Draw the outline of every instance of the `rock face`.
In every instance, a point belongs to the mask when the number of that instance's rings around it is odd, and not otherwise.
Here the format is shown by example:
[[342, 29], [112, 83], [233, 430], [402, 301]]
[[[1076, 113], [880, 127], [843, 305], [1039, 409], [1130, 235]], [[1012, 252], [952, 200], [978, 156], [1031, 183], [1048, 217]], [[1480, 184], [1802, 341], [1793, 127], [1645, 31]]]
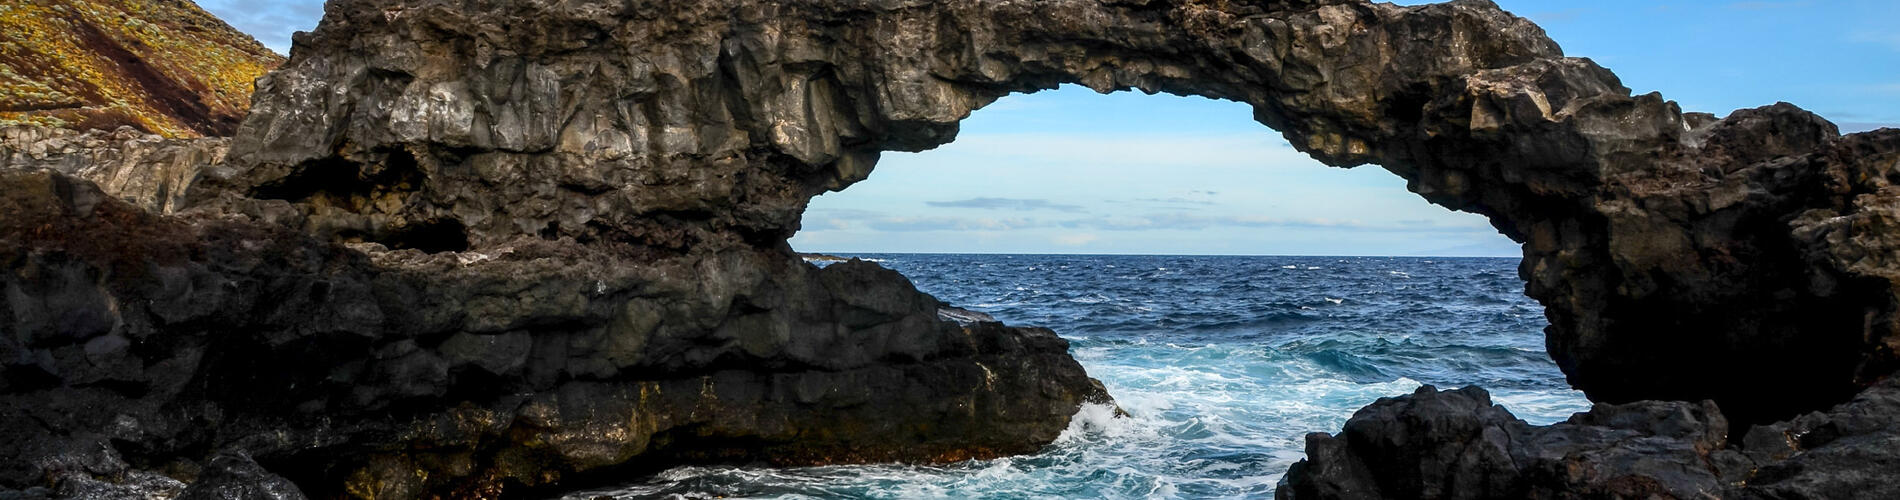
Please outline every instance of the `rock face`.
[[123, 125], [171, 137], [229, 136], [248, 110], [253, 81], [284, 59], [186, 0], [38, 0], [0, 4], [0, 60], [0, 124], [32, 124], [79, 129], [113, 129]]
[[297, 217], [286, 203], [249, 200], [172, 217], [158, 216], [109, 196], [89, 183], [47, 170], [0, 170], [0, 290], [4, 290], [0, 423], [0, 486], [66, 488], [160, 471], [196, 471], [213, 450], [246, 454], [316, 497], [494, 496], [503, 490], [585, 479], [586, 473], [695, 461], [734, 460], [800, 464], [901, 460], [948, 461], [1031, 452], [1058, 435], [1081, 402], [1106, 397], [1067, 354], [1067, 343], [1047, 330], [939, 320], [937, 303], [894, 272], [858, 260], [816, 268], [770, 249], [655, 258], [637, 247], [535, 241], [456, 254], [343, 246], [292, 232], [272, 219]]
[[105, 191], [146, 210], [161, 214], [169, 214], [183, 208], [186, 192], [204, 168], [222, 163], [229, 148], [229, 138], [205, 138], [186, 140], [169, 140], [157, 135], [141, 133], [129, 127], [121, 127], [113, 131], [95, 130], [83, 132], [62, 129], [26, 126], [0, 127], [0, 164], [6, 167], [48, 169], [93, 182]]
[[1444, 392], [1427, 386], [1408, 396], [1382, 399], [1356, 413], [1339, 435], [1313, 434], [1307, 437], [1308, 458], [1291, 468], [1275, 494], [1280, 499], [1369, 499], [1392, 498], [1445, 499], [1608, 498], [1895, 498], [1900, 488], [1891, 475], [1900, 468], [1900, 381], [1890, 380], [1865, 390], [1850, 402], [1789, 421], [1753, 427], [1742, 440], [1730, 440], [1730, 424], [1712, 402], [1693, 403], [1648, 401], [1621, 405], [1597, 404], [1591, 411], [1574, 415], [1569, 421], [1541, 427], [1528, 425], [1492, 403], [1487, 392], [1474, 387]]
[[302, 230], [326, 239], [399, 242], [420, 231], [450, 235], [436, 249], [485, 248], [534, 237], [628, 244], [669, 256], [717, 248], [774, 246], [794, 232], [809, 198], [865, 178], [880, 152], [925, 150], [954, 139], [959, 119], [1005, 94], [1079, 82], [1101, 91], [1136, 89], [1241, 101], [1299, 148], [1334, 166], [1377, 164], [1409, 180], [1411, 189], [1437, 204], [1487, 215], [1501, 232], [1525, 244], [1526, 291], [1548, 307], [1550, 351], [1575, 385], [1599, 401], [1715, 399], [1733, 418], [1762, 423], [1838, 403], [1897, 365], [1893, 248], [1884, 233], [1895, 208], [1890, 189], [1900, 131], [1840, 136], [1829, 122], [1786, 104], [1736, 112], [1725, 120], [1681, 111], [1657, 95], [1631, 96], [1611, 73], [1586, 59], [1568, 58], [1535, 26], [1480, 0], [1411, 7], [1344, 1], [915, 1], [521, 2], [344, 0], [330, 3], [329, 16], [282, 69], [261, 80], [254, 112], [231, 147], [241, 167], [213, 177], [219, 191], [289, 201], [307, 216]]
[[[220, 141], [146, 143], [118, 136], [54, 137], [11, 131], [0, 159], [43, 168], [0, 172], [0, 452], [0, 487], [176, 489], [178, 478], [256, 476], [245, 464], [211, 457], [247, 456], [312, 497], [492, 497], [687, 461], [760, 460], [781, 464], [951, 460], [1028, 452], [1053, 439], [1082, 401], [1104, 397], [1049, 330], [1013, 328], [947, 309], [894, 273], [860, 262], [811, 267], [785, 245], [810, 197], [863, 180], [881, 152], [926, 150], [954, 139], [960, 118], [1006, 94], [1078, 82], [1101, 91], [1136, 89], [1244, 101], [1296, 146], [1333, 165], [1381, 164], [1432, 202], [1485, 215], [1524, 246], [1527, 292], [1548, 306], [1550, 351], [1575, 385], [1606, 404], [1651, 399], [1716, 402], [1610, 407], [1560, 430], [1527, 430], [1474, 395], [1420, 399], [1433, 432], [1410, 433], [1404, 405], [1367, 411], [1401, 420], [1346, 433], [1345, 444], [1321, 442], [1311, 469], [1363, 478], [1363, 467], [1416, 467], [1403, 487], [1496, 491], [1543, 483], [1586, 491], [1685, 492], [1725, 486], [1693, 468], [1624, 485], [1631, 462], [1727, 459], [1725, 425], [1761, 424], [1839, 405], [1895, 367], [1896, 194], [1900, 130], [1840, 136], [1832, 124], [1786, 104], [1736, 112], [1724, 119], [1682, 112], [1658, 95], [1631, 96], [1609, 71], [1566, 56], [1537, 27], [1479, 0], [1411, 8], [1351, 1], [1051, 0], [613, 1], [335, 0], [281, 69], [260, 80], [254, 106], [219, 164]], [[1836, 488], [1801, 472], [1852, 459], [1819, 447], [1756, 474], [1792, 488]], [[1497, 433], [1576, 443], [1581, 458], [1539, 456], [1564, 444], [1497, 443]], [[1568, 476], [1542, 483], [1516, 479], [1533, 455]], [[1850, 412], [1796, 429], [1860, 427], [1874, 421]], [[1394, 454], [1392, 450], [1470, 445], [1458, 454]], [[1726, 461], [1706, 475], [1733, 481]]]

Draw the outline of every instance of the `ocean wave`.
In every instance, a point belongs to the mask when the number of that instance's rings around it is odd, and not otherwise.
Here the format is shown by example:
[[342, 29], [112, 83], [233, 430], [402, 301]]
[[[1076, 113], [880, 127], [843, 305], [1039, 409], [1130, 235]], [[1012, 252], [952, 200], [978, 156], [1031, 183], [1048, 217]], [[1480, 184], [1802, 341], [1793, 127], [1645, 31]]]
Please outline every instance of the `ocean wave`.
[[640, 483], [572, 496], [576, 500], [601, 495], [623, 498], [1268, 498], [1287, 467], [1302, 458], [1306, 432], [1337, 432], [1354, 411], [1381, 397], [1407, 394], [1426, 382], [1443, 387], [1484, 384], [1499, 403], [1533, 424], [1555, 422], [1588, 407], [1543, 352], [1543, 308], [1523, 296], [1515, 259], [904, 255], [885, 261], [940, 300], [993, 315], [1008, 324], [1048, 326], [1069, 339], [1073, 356], [1107, 387], [1127, 416], [1117, 418], [1111, 405], [1084, 405], [1054, 444], [1034, 455], [938, 466], [873, 465], [778, 469], [747, 467], [692, 467], [669, 470]]

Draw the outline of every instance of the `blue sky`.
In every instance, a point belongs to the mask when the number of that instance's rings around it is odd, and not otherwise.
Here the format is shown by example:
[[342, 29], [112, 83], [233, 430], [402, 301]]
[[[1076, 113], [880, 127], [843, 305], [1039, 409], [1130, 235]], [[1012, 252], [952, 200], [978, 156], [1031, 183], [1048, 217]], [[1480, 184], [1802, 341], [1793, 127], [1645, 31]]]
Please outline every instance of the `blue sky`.
[[[839, 253], [872, 252], [1517, 256], [1517, 246], [1497, 233], [1482, 218], [1429, 205], [1404, 189], [1404, 181], [1373, 166], [1350, 169], [1327, 168], [1291, 149], [1277, 133], [1252, 121], [1249, 108], [1236, 103], [1137, 93], [1097, 94], [1077, 86], [1008, 97], [965, 120], [958, 141], [924, 153], [887, 153], [868, 181], [815, 199], [792, 245], [803, 251]], [[1574, 2], [1503, 0], [1500, 6], [1538, 22], [1571, 56], [1588, 57], [1615, 71], [1636, 93], [1659, 91], [1688, 110], [1717, 113], [1786, 100], [1824, 115], [1849, 131], [1900, 125], [1900, 9], [1893, 1], [1685, 2], [1626, 1]], [[278, 51], [286, 52], [291, 31], [312, 29], [322, 10], [319, 1], [202, 0], [199, 4]]]

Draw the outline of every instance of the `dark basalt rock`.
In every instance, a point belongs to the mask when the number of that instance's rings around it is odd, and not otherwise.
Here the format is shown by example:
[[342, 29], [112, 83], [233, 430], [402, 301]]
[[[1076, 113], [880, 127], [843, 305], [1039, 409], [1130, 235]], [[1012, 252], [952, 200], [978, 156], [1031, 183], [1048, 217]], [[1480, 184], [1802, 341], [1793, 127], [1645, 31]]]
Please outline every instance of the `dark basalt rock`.
[[1075, 81], [1104, 92], [1133, 89], [1243, 101], [1295, 146], [1334, 166], [1377, 164], [1409, 180], [1410, 189], [1443, 206], [1487, 215], [1501, 232], [1525, 244], [1526, 291], [1548, 307], [1550, 351], [1575, 385], [1600, 402], [1714, 399], [1742, 422], [1766, 422], [1839, 403], [1896, 366], [1895, 295], [1884, 224], [1900, 131], [1840, 136], [1832, 123], [1787, 104], [1739, 111], [1724, 119], [1689, 113], [1655, 94], [1632, 96], [1607, 69], [1564, 54], [1539, 28], [1482, 0], [1412, 7], [1349, 1], [869, 1], [567, 2], [557, 6], [518, 2], [345, 0], [330, 3], [323, 26], [301, 38], [290, 62], [261, 81], [254, 109], [232, 146], [233, 168], [215, 170], [200, 189], [292, 201], [304, 230], [320, 237], [397, 242], [417, 228], [458, 227], [477, 250], [532, 236], [624, 243], [667, 255], [703, 254], [724, 247], [772, 247], [793, 233], [809, 198], [865, 178], [881, 151], [926, 150], [954, 139], [959, 119], [1002, 96]]
[[1443, 392], [1426, 385], [1410, 396], [1384, 398], [1356, 413], [1338, 436], [1317, 433], [1307, 436], [1308, 459], [1292, 466], [1276, 493], [1277, 499], [1384, 498], [1451, 499], [1606, 498], [1894, 498], [1900, 491], [1892, 476], [1900, 464], [1900, 383], [1890, 380], [1861, 392], [1853, 401], [1789, 421], [1753, 427], [1742, 440], [1729, 440], [1730, 424], [1713, 403], [1645, 401], [1621, 405], [1598, 404], [1591, 410], [1551, 426], [1531, 426], [1492, 403], [1486, 391], [1473, 387]]
[[[0, 170], [0, 289], [5, 291], [0, 346], [0, 452], [0, 487], [46, 486], [78, 496], [137, 496], [146, 478], [200, 477], [220, 479], [205, 494], [291, 491], [242, 481], [268, 470], [316, 497], [488, 497], [507, 489], [584, 481], [592, 474], [702, 461], [759, 461], [784, 465], [882, 461], [944, 462], [1031, 452], [1058, 436], [1081, 403], [1107, 397], [1067, 354], [1067, 343], [1048, 330], [938, 320], [941, 305], [894, 272], [858, 260], [818, 269], [770, 249], [654, 259], [634, 247], [531, 240], [483, 253], [436, 254], [320, 241], [266, 222], [283, 203], [233, 203], [230, 211], [158, 216], [113, 198], [87, 182], [47, 170]], [[263, 467], [224, 464], [213, 453], [246, 454]]]
[[199, 478], [178, 496], [176, 500], [306, 500], [306, 496], [291, 482], [265, 470], [249, 457], [241, 453], [230, 453], [214, 457]]
[[[91, 139], [120, 152], [49, 146], [43, 134], [7, 133], [0, 159], [43, 170], [0, 172], [0, 457], [0, 488], [134, 483], [141, 473], [190, 478], [215, 455], [243, 453], [314, 497], [481, 497], [693, 460], [760, 460], [778, 464], [955, 460], [1032, 451], [1055, 437], [1082, 401], [1104, 397], [1049, 330], [1007, 327], [947, 308], [894, 273], [863, 262], [811, 267], [785, 245], [811, 197], [864, 179], [881, 152], [926, 150], [954, 139], [959, 119], [1002, 96], [1076, 81], [1102, 92], [1133, 89], [1243, 101], [1297, 147], [1334, 166], [1381, 165], [1433, 203], [1482, 214], [1525, 247], [1526, 292], [1547, 306], [1549, 350], [1574, 385], [1605, 404], [1657, 399], [1716, 403], [1618, 406], [1559, 430], [1527, 430], [1474, 396], [1430, 401], [1428, 433], [1383, 423], [1316, 446], [1310, 468], [1359, 478], [1374, 467], [1416, 467], [1420, 474], [1396, 487], [1449, 492], [1557, 485], [1577, 491], [1678, 494], [1734, 485], [1731, 467], [1647, 473], [1646, 459], [1674, 463], [1727, 450], [1722, 426], [1763, 424], [1837, 406], [1896, 368], [1896, 191], [1900, 130], [1841, 136], [1829, 122], [1785, 103], [1716, 117], [1682, 112], [1656, 94], [1632, 96], [1607, 69], [1563, 54], [1537, 27], [1480, 0], [1416, 7], [1339, 0], [1206, 2], [1198, 0], [621, 1], [332, 0], [317, 31], [298, 36], [290, 61], [265, 79], [224, 160], [174, 163], [159, 183], [110, 180], [143, 171], [132, 141]], [[1500, 433], [1571, 442], [1587, 453], [1526, 473], [1518, 450], [1570, 449], [1497, 440]], [[1808, 475], [1790, 466], [1752, 481], [1825, 492], [1857, 479]], [[1815, 451], [1811, 467], [1834, 466], [1856, 455]], [[162, 143], [168, 151], [218, 150], [222, 142]], [[1800, 429], [1861, 426], [1847, 414]], [[1450, 446], [1465, 451], [1431, 456], [1403, 450]]]

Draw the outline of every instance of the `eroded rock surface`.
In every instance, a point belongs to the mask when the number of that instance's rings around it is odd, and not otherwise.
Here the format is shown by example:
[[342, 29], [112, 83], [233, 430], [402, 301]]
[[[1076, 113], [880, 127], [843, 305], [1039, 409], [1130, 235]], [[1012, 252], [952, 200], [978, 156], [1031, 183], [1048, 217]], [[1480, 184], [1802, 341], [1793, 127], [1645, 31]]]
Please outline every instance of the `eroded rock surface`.
[[[1477, 398], [1439, 398], [1434, 427], [1482, 442], [1410, 434], [1384, 449], [1472, 445], [1468, 456], [1382, 455], [1359, 463], [1423, 464], [1416, 488], [1505, 488], [1518, 483], [1673, 495], [1734, 485], [1727, 465], [1617, 483], [1647, 460], [1671, 463], [1728, 454], [1724, 426], [1776, 421], [1843, 403], [1896, 366], [1894, 231], [1900, 130], [1840, 136], [1832, 124], [1787, 104], [1715, 116], [1683, 113], [1657, 95], [1632, 96], [1607, 69], [1563, 54], [1538, 28], [1481, 0], [1415, 7], [1347, 1], [1051, 0], [597, 1], [335, 0], [282, 69], [261, 80], [253, 109], [219, 164], [220, 142], [165, 143], [148, 155], [140, 140], [92, 137], [101, 146], [18, 151], [0, 143], [0, 159], [33, 168], [0, 172], [0, 433], [0, 487], [178, 489], [221, 456], [247, 456], [313, 497], [487, 497], [693, 460], [762, 460], [778, 464], [950, 460], [1028, 452], [1054, 438], [1082, 400], [1102, 397], [1056, 336], [949, 310], [894, 273], [860, 262], [811, 267], [785, 245], [810, 197], [863, 180], [882, 151], [921, 151], [953, 140], [959, 119], [1002, 96], [1076, 81], [1101, 91], [1136, 89], [1243, 101], [1296, 146], [1335, 166], [1381, 164], [1434, 203], [1482, 214], [1524, 246], [1527, 292], [1547, 306], [1550, 351], [1575, 385], [1606, 404], [1651, 399], [1717, 402], [1616, 407], [1560, 430], [1527, 430]], [[1573, 442], [1583, 457], [1515, 456], [1526, 444], [1487, 449], [1499, 433]], [[1791, 467], [1750, 477], [1819, 492], [1853, 482], [1815, 480]], [[1531, 458], [1563, 466], [1563, 482], [1516, 483], [1511, 471]], [[1853, 454], [1806, 453], [1777, 463], [1828, 465]], [[1315, 468], [1332, 467], [1318, 457], [1355, 453], [1336, 443], [1313, 452]], [[10, 144], [49, 144], [44, 136], [9, 132]], [[1864, 425], [1848, 413], [1834, 427]]]
[[1731, 425], [1714, 403], [1646, 401], [1620, 405], [1602, 404], [1551, 426], [1531, 426], [1492, 402], [1487, 392], [1475, 387], [1444, 391], [1427, 386], [1408, 396], [1385, 398], [1357, 412], [1338, 435], [1318, 433], [1307, 436], [1307, 459], [1291, 467], [1275, 495], [1281, 499], [1353, 499], [1710, 498], [1890, 498], [1900, 495], [1900, 484], [1892, 476], [1900, 467], [1900, 384], [1893, 379], [1868, 388], [1850, 402], [1784, 422], [1752, 427], [1743, 439], [1731, 439]]
[[210, 177], [219, 190], [289, 201], [307, 215], [303, 229], [320, 237], [401, 243], [414, 232], [460, 230], [475, 249], [528, 237], [620, 242], [671, 255], [729, 246], [771, 246], [791, 235], [809, 198], [865, 178], [881, 151], [926, 150], [954, 139], [959, 119], [1002, 96], [1076, 81], [1101, 91], [1136, 89], [1241, 101], [1297, 147], [1334, 166], [1377, 164], [1409, 180], [1411, 189], [1437, 204], [1487, 215], [1501, 232], [1525, 244], [1526, 291], [1547, 306], [1549, 349], [1574, 385], [1600, 401], [1715, 399], [1737, 419], [1761, 423], [1836, 404], [1896, 366], [1895, 293], [1886, 226], [1899, 132], [1840, 135], [1831, 123], [1787, 104], [1737, 112], [1725, 119], [1681, 111], [1657, 95], [1631, 96], [1613, 74], [1586, 59], [1566, 57], [1540, 29], [1481, 0], [1415, 7], [1347, 1], [1052, 0], [608, 2], [346, 1], [331, 2], [326, 19], [282, 69], [262, 80], [254, 112], [231, 147], [240, 167]]
[[938, 462], [1030, 452], [1055, 438], [1084, 399], [1106, 397], [1067, 353], [1067, 343], [1047, 330], [939, 321], [939, 304], [896, 273], [859, 260], [818, 269], [770, 249], [657, 258], [625, 246], [539, 241], [452, 255], [351, 247], [314, 239], [264, 221], [286, 204], [257, 202], [257, 216], [239, 210], [160, 217], [111, 197], [90, 183], [48, 170], [0, 170], [0, 284], [8, 307], [1, 307], [0, 390], [0, 486], [122, 484], [157, 471], [187, 476], [219, 450], [246, 454], [316, 497], [496, 496], [506, 487], [543, 486], [618, 467], [729, 460], [800, 464], [904, 460]]
[[0, 168], [34, 168], [49, 169], [96, 183], [105, 191], [146, 210], [162, 214], [170, 214], [182, 208], [188, 188], [199, 176], [201, 170], [222, 163], [229, 146], [229, 138], [207, 138], [176, 140], [139, 132], [129, 127], [81, 132], [63, 129], [27, 126], [0, 127]]

